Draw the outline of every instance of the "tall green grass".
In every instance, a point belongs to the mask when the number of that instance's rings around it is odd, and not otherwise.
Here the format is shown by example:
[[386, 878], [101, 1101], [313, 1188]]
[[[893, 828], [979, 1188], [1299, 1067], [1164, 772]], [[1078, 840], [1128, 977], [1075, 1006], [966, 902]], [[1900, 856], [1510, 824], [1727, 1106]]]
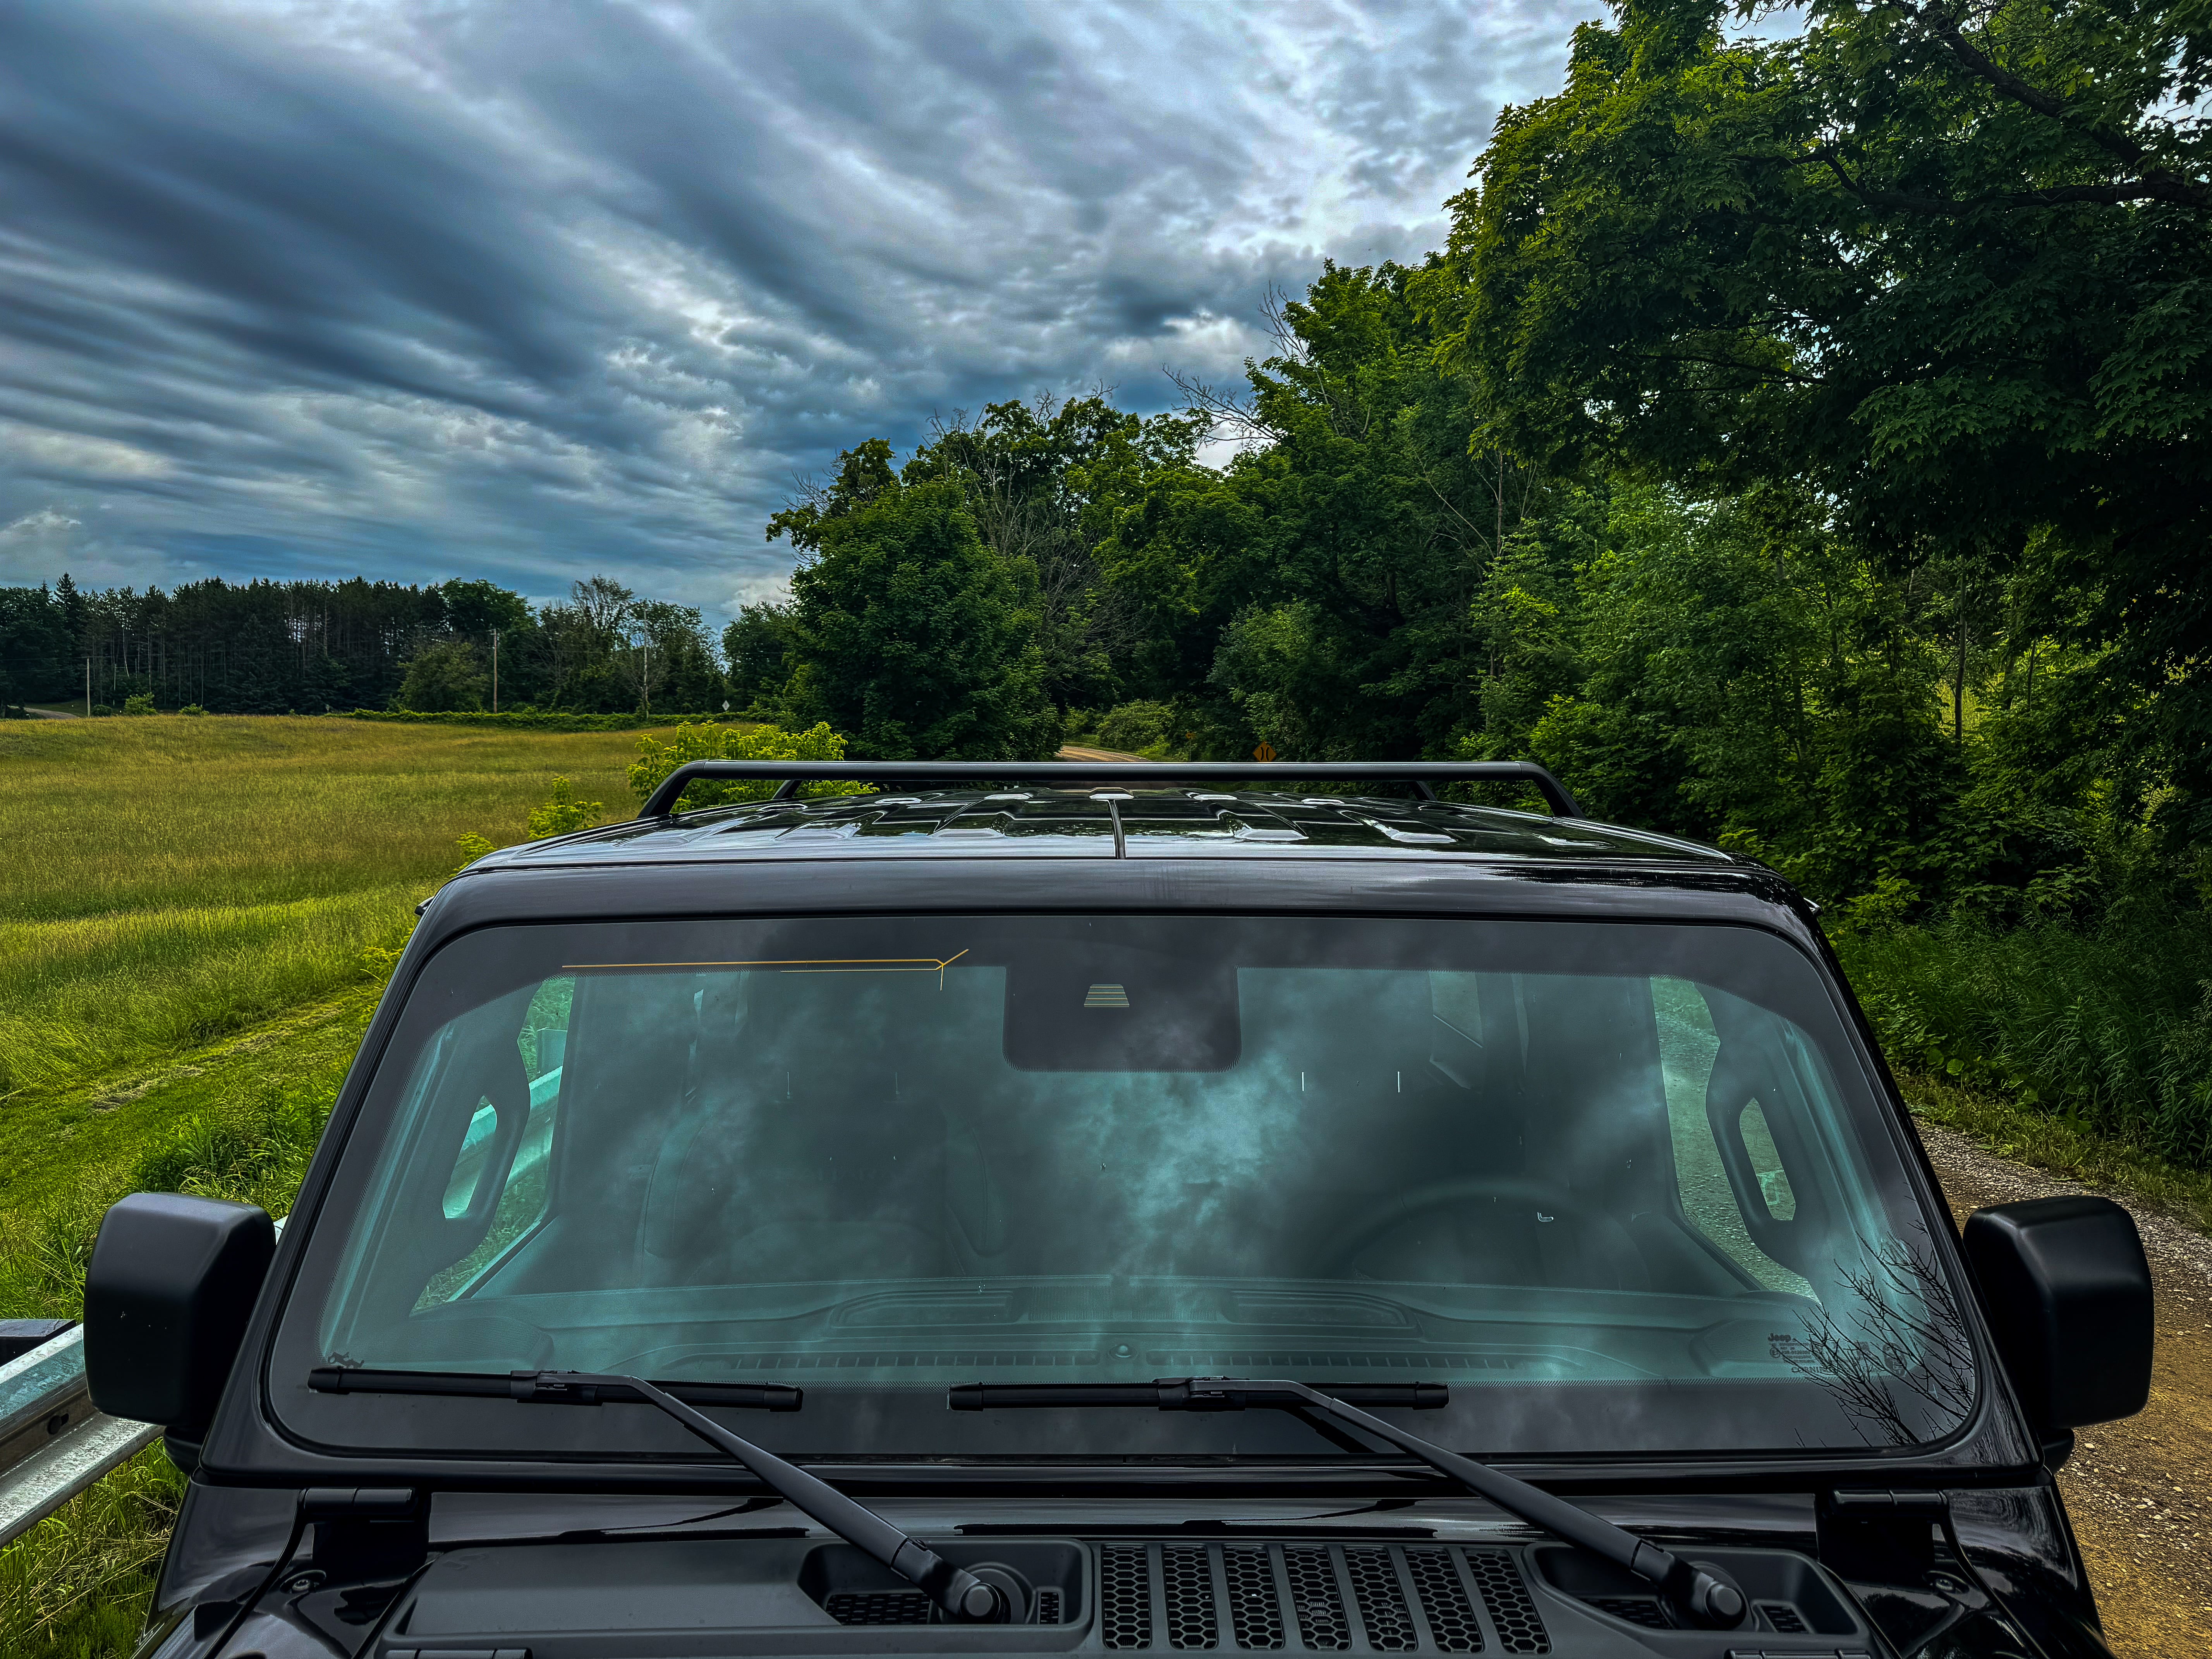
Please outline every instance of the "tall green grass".
[[2138, 913], [2090, 931], [2050, 924], [2000, 932], [1966, 922], [1838, 938], [1836, 947], [1887, 1053], [1899, 1066], [2000, 1092], [2020, 1103], [2189, 1170], [2212, 1170], [2212, 926], [2200, 912]]
[[0, 1139], [6, 1139], [9, 1102], [159, 1057], [333, 992], [361, 977], [365, 949], [394, 945], [409, 928], [411, 906], [455, 867], [459, 837], [476, 833], [501, 846], [522, 839], [527, 814], [565, 775], [585, 797], [623, 804], [637, 736], [386, 725], [322, 719], [172, 718], [8, 724], [0, 735]]
[[474, 831], [503, 844], [520, 839], [526, 812], [545, 798], [556, 774], [572, 778], [580, 794], [626, 811], [625, 769], [637, 750], [635, 733], [514, 731], [357, 722], [341, 719], [161, 716], [129, 720], [6, 722], [0, 734], [0, 921], [54, 920], [175, 907], [232, 907], [331, 896], [374, 887], [435, 884], [453, 866], [456, 838]]
[[[106, 1204], [132, 1191], [179, 1191], [257, 1203], [278, 1216], [287, 1212], [328, 1114], [340, 1073], [326, 1063], [306, 1081], [263, 1081], [248, 1094], [187, 1115], [150, 1139], [132, 1159], [91, 1167], [37, 1208], [0, 1212], [0, 1308], [15, 1314], [75, 1317], [80, 1314], [91, 1244]], [[55, 1656], [57, 1659], [119, 1659], [135, 1646], [183, 1489], [183, 1480], [157, 1444], [110, 1474], [0, 1553], [0, 1654]]]
[[387, 885], [357, 892], [253, 906], [181, 907], [58, 921], [0, 923], [0, 1098], [27, 1090], [58, 1088], [250, 1025], [364, 976], [367, 950], [393, 947], [406, 938], [420, 887]]
[[157, 1444], [137, 1455], [0, 1552], [0, 1654], [52, 1656], [54, 1659], [120, 1659], [136, 1646], [173, 1518], [181, 1502], [185, 1480]]

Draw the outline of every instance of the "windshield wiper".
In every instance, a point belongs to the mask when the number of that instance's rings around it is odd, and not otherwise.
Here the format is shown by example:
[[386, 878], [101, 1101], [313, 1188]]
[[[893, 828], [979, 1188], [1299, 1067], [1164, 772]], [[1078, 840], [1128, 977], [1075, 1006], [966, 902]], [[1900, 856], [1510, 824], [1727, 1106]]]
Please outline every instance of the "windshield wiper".
[[[1385, 1441], [1522, 1520], [1626, 1568], [1655, 1583], [1677, 1620], [1692, 1627], [1728, 1629], [1741, 1626], [1749, 1607], [1740, 1589], [1712, 1572], [1525, 1481], [1405, 1431], [1328, 1393], [1291, 1379], [1172, 1378], [1146, 1384], [956, 1385], [948, 1393], [948, 1407], [954, 1410], [1068, 1407], [1149, 1407], [1164, 1411], [1216, 1412], [1258, 1408], [1323, 1413]], [[1377, 1404], [1428, 1405], [1427, 1389], [1443, 1392], [1440, 1384], [1342, 1388], [1340, 1395]]]
[[919, 1587], [949, 1617], [963, 1622], [992, 1622], [1006, 1617], [1006, 1601], [994, 1587], [940, 1557], [878, 1514], [817, 1477], [722, 1427], [685, 1402], [687, 1398], [706, 1404], [793, 1412], [804, 1404], [801, 1389], [781, 1386], [672, 1382], [664, 1385], [633, 1376], [556, 1371], [522, 1371], [505, 1375], [419, 1372], [321, 1366], [310, 1372], [307, 1386], [315, 1392], [443, 1395], [513, 1399], [519, 1403], [596, 1406], [610, 1403], [650, 1404], [750, 1471], [801, 1512]]

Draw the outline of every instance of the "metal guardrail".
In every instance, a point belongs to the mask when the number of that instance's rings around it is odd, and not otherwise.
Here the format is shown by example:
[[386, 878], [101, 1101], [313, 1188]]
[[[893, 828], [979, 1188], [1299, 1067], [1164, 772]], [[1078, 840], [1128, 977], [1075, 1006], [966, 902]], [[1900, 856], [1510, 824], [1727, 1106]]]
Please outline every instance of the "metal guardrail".
[[0, 1547], [17, 1537], [161, 1435], [159, 1426], [108, 1416], [93, 1406], [86, 1381], [82, 1327], [74, 1328], [0, 1367]]
[[106, 1415], [93, 1406], [87, 1381], [82, 1325], [70, 1329], [0, 1366], [0, 1547], [4, 1547], [160, 1437], [161, 1426]]

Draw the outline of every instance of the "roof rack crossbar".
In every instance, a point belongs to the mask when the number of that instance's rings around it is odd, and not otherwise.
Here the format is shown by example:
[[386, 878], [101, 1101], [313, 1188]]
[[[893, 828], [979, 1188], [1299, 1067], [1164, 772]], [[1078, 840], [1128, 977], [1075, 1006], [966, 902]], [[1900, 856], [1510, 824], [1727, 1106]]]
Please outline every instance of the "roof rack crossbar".
[[1377, 781], [1411, 785], [1424, 799], [1433, 799], [1439, 787], [1461, 782], [1526, 782], [1540, 793], [1554, 817], [1583, 817], [1575, 797], [1545, 767], [1528, 762], [1279, 762], [1270, 763], [1205, 762], [959, 762], [704, 760], [686, 763], [659, 782], [639, 812], [640, 820], [668, 817], [690, 785], [701, 781], [774, 781], [784, 785], [775, 798], [786, 799], [800, 781], [858, 781], [879, 787], [1017, 782], [1055, 785], [1112, 783], [1137, 785]]

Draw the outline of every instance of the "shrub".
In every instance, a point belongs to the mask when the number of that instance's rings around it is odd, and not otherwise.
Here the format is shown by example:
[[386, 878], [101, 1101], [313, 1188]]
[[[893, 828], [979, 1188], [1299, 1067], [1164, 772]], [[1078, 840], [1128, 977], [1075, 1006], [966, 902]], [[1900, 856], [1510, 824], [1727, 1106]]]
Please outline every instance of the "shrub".
[[157, 714], [154, 698], [150, 695], [135, 694], [126, 697], [122, 710], [123, 714], [129, 716], [149, 716]]
[[[824, 722], [796, 734], [769, 727], [740, 730], [700, 722], [678, 726], [669, 743], [661, 743], [647, 733], [639, 738], [639, 758], [629, 768], [628, 779], [634, 795], [642, 803], [659, 783], [684, 764], [695, 760], [723, 759], [839, 761], [845, 758], [845, 740]], [[777, 786], [771, 782], [691, 784], [678, 804], [678, 810], [690, 811], [713, 805], [769, 798]], [[811, 797], [866, 793], [858, 782], [827, 781], [803, 785], [799, 793]]]
[[1168, 704], [1154, 702], [1133, 702], [1114, 708], [1099, 724], [1097, 732], [1102, 746], [1126, 752], [1143, 751], [1165, 741], [1172, 727], [1173, 711]]
[[[573, 786], [566, 777], [556, 776], [552, 793], [544, 803], [527, 814], [527, 830], [529, 840], [540, 840], [591, 828], [604, 816], [604, 803], [579, 801], [575, 797]], [[464, 837], [464, 845], [480, 837]]]
[[204, 716], [209, 713], [206, 708], [196, 703], [184, 705], [177, 711], [180, 715], [198, 717]]
[[111, 717], [116, 715], [118, 712], [115, 708], [103, 703], [96, 703], [92, 706], [90, 713], [93, 717]]
[[2200, 913], [2111, 920], [2094, 932], [2049, 922], [2001, 932], [1970, 921], [1875, 933], [1839, 932], [1832, 941], [1893, 1064], [1990, 1091], [2191, 1169], [2212, 1170], [2212, 929]]

